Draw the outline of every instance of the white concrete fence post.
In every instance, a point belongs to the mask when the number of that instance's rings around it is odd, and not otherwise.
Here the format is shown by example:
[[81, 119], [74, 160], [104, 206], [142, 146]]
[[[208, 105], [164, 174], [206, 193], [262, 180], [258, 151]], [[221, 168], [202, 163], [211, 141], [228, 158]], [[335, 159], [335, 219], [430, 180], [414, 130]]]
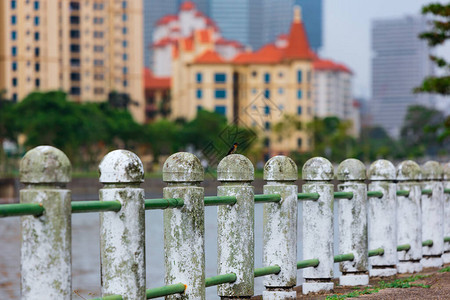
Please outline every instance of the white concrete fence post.
[[293, 289], [297, 282], [297, 270], [296, 266], [297, 256], [297, 234], [298, 188], [294, 181], [298, 179], [298, 173], [296, 164], [289, 158], [285, 156], [274, 156], [266, 164], [264, 168], [264, 179], [268, 182], [264, 187], [264, 194], [278, 194], [282, 197], [280, 203], [268, 203], [264, 204], [263, 230], [263, 266], [269, 266], [278, 265], [281, 269], [280, 274], [265, 276], [264, 281], [265, 290], [263, 293], [263, 299], [267, 300], [296, 299], [296, 293]]
[[163, 181], [169, 185], [163, 189], [163, 194], [165, 199], [175, 198], [182, 199], [185, 204], [180, 208], [172, 208], [164, 210], [164, 240], [165, 262], [165, 285], [182, 283], [186, 285], [185, 292], [181, 295], [168, 296], [164, 299], [178, 299], [205, 300], [205, 237], [204, 214], [204, 188], [199, 186], [204, 179], [204, 171], [200, 161], [195, 155], [184, 152], [172, 154], [165, 162], [163, 168]]
[[69, 160], [63, 152], [51, 146], [39, 146], [27, 152], [20, 163], [20, 181], [26, 186], [20, 192], [20, 203], [37, 203], [43, 206], [45, 210], [41, 216], [21, 216], [22, 239], [21, 254], [21, 299], [49, 299], [53, 300], [70, 299], [72, 294], [71, 281], [71, 192], [64, 186], [71, 181], [71, 165]]
[[236, 282], [223, 284], [218, 286], [218, 295], [223, 299], [229, 300], [234, 299], [248, 298], [252, 296], [254, 292], [254, 189], [251, 183], [254, 179], [254, 168], [250, 160], [244, 156], [239, 154], [231, 154], [222, 159], [217, 168], [217, 177], [221, 184], [218, 188], [217, 196], [235, 196], [237, 200], [236, 204], [232, 205], [222, 205], [218, 207], [218, 274], [235, 273], [237, 278]]
[[356, 159], [346, 159], [337, 167], [336, 178], [343, 183], [338, 185], [338, 190], [344, 192], [352, 192], [354, 196], [350, 199], [339, 199], [339, 253], [344, 254], [351, 253], [355, 256], [353, 261], [346, 261], [340, 262], [340, 270], [343, 274], [339, 278], [340, 285], [348, 286], [365, 285], [369, 284], [368, 267], [367, 214], [367, 187], [365, 182], [366, 178], [366, 167], [362, 162]]
[[427, 161], [422, 167], [422, 179], [423, 177], [422, 189], [427, 190], [431, 190], [433, 194], [423, 194], [421, 199], [422, 209], [422, 240], [432, 240], [433, 244], [430, 246], [423, 246], [423, 256], [421, 263], [423, 267], [442, 267], [443, 263], [442, 256], [444, 248], [444, 211], [442, 173], [441, 165], [435, 161]]
[[321, 157], [310, 158], [304, 165], [302, 172], [302, 177], [305, 182], [303, 189], [303, 193], [319, 193], [319, 200], [306, 200], [302, 201], [303, 205], [303, 259], [319, 259], [319, 264], [317, 267], [307, 268], [303, 270], [304, 282], [302, 286], [302, 290], [303, 294], [333, 289], [334, 285], [332, 281], [333, 276], [334, 258], [334, 229], [333, 225], [334, 195], [334, 187], [331, 182], [334, 176], [334, 172], [332, 164], [326, 159]]
[[421, 170], [418, 164], [411, 160], [407, 160], [400, 163], [397, 167], [397, 191], [402, 190], [409, 191], [409, 196], [397, 195], [397, 245], [410, 244], [410, 250], [398, 251], [398, 257], [399, 261], [397, 267], [398, 273], [410, 273], [419, 272], [423, 269], [420, 261], [422, 257], [422, 225], [421, 202], [421, 185], [419, 181], [421, 178]]
[[146, 299], [145, 246], [145, 215], [144, 190], [138, 186], [144, 181], [144, 169], [141, 160], [132, 152], [125, 150], [116, 150], [107, 154], [99, 164], [100, 181], [104, 186], [99, 192], [100, 201], [120, 201], [122, 208], [117, 212], [100, 212], [100, 247], [101, 269], [102, 296], [118, 294], [125, 300], [132, 299]]
[[[444, 238], [450, 238], [450, 194], [445, 192], [443, 197], [444, 205]], [[444, 189], [450, 189], [450, 163], [443, 164], [443, 185]], [[450, 242], [448, 239], [444, 244], [444, 252], [442, 256], [444, 264], [450, 263]]]
[[394, 181], [396, 178], [396, 171], [395, 167], [390, 161], [381, 159], [371, 164], [368, 172], [368, 176], [371, 181], [368, 187], [369, 191], [378, 191], [382, 193], [382, 197], [369, 197], [368, 202], [368, 246], [369, 250], [381, 248], [384, 250], [384, 255], [378, 256], [370, 257], [369, 262], [372, 267], [370, 271], [370, 276], [381, 277], [397, 275], [397, 271], [396, 267], [398, 263], [397, 244], [397, 220], [396, 185]]

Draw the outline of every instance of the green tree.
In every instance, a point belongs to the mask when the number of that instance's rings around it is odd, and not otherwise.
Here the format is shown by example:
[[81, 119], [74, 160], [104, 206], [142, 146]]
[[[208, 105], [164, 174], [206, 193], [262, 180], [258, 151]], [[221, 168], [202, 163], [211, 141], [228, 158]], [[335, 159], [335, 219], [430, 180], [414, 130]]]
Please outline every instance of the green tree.
[[[429, 31], [421, 33], [419, 37], [428, 41], [428, 44], [432, 47], [445, 44], [448, 39], [450, 39], [450, 3], [445, 4], [433, 3], [422, 7], [422, 14], [427, 15], [429, 14], [433, 16], [432, 27]], [[432, 55], [429, 58], [438, 65], [438, 67], [442, 68], [445, 74], [442, 76], [430, 76], [425, 78], [421, 86], [415, 88], [414, 92], [419, 92], [436, 93], [444, 95], [450, 95], [450, 64], [444, 58]]]

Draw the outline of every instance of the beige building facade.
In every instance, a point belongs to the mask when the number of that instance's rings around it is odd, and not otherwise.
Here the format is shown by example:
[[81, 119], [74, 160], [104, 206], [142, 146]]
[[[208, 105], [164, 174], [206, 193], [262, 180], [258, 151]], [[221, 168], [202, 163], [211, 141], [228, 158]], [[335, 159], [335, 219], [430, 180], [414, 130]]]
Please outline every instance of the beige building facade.
[[71, 100], [79, 102], [92, 101], [97, 102], [106, 101], [110, 92], [116, 92], [130, 97], [132, 101], [129, 108], [136, 121], [144, 122], [143, 56], [142, 49], [142, 1], [120, 0], [6, 0], [0, 2], [0, 75], [0, 89], [5, 89], [7, 98], [19, 102], [31, 92], [60, 89], [66, 92]]

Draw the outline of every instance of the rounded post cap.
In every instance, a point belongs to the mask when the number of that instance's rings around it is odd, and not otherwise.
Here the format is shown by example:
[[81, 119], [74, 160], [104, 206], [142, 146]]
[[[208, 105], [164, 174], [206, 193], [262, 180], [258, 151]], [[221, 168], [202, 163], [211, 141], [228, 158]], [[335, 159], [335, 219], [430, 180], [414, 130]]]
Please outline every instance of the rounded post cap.
[[202, 182], [204, 179], [204, 170], [199, 159], [193, 154], [186, 152], [179, 152], [170, 156], [165, 162], [163, 166], [163, 182]]
[[422, 172], [422, 179], [427, 180], [442, 180], [443, 170], [440, 164], [436, 161], [428, 161], [424, 164], [423, 164], [421, 168]]
[[114, 150], [105, 155], [99, 165], [99, 170], [100, 176], [99, 181], [102, 183], [140, 183], [144, 181], [144, 168], [142, 163], [138, 156], [134, 153], [130, 151], [126, 150]]
[[297, 166], [293, 160], [287, 156], [279, 155], [280, 156], [275, 156], [268, 160], [264, 167], [264, 180], [271, 181], [294, 181], [298, 179], [298, 173]]
[[368, 178], [373, 181], [384, 181], [395, 180], [396, 178], [396, 169], [394, 165], [389, 161], [384, 159], [379, 159], [372, 163], [369, 168], [368, 173]]
[[336, 179], [342, 181], [359, 181], [367, 179], [366, 174], [366, 168], [364, 164], [360, 161], [356, 159], [350, 158], [351, 159], [347, 159], [340, 163], [337, 169], [336, 174]]
[[450, 178], [450, 162], [442, 164], [443, 175], [443, 179], [445, 180], [449, 180]]
[[231, 154], [222, 159], [219, 164], [217, 168], [217, 179], [220, 181], [235, 181], [246, 182], [254, 180], [254, 167], [251, 161], [246, 157], [240, 154]]
[[303, 165], [302, 172], [302, 179], [309, 181], [331, 181], [334, 176], [334, 172], [333, 165], [326, 158], [320, 157], [315, 157], [310, 159]]
[[67, 156], [60, 150], [51, 146], [38, 146], [28, 151], [22, 159], [20, 163], [20, 182], [25, 183], [67, 183], [71, 181], [71, 164]]
[[400, 181], [420, 180], [422, 176], [420, 166], [415, 162], [411, 160], [407, 160], [402, 162], [397, 166], [397, 180]]

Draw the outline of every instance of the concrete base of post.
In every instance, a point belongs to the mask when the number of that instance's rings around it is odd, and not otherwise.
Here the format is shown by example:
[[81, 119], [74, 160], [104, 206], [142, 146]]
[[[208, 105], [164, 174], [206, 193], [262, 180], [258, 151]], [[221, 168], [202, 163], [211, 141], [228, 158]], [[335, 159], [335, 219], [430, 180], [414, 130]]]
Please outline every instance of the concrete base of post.
[[296, 291], [292, 290], [288, 291], [263, 291], [263, 299], [266, 300], [283, 300], [287, 299], [287, 300], [291, 299], [295, 300], [296, 298], [297, 300]]
[[308, 281], [302, 284], [302, 293], [305, 294], [314, 293], [312, 292], [328, 291], [333, 290], [334, 286], [334, 282], [321, 282], [312, 280], [304, 279]]
[[421, 260], [421, 262], [422, 266], [426, 268], [433, 267], [442, 267], [443, 265], [443, 261], [442, 257], [436, 256], [424, 256]]
[[395, 268], [372, 268], [369, 272], [370, 277], [386, 277], [393, 276], [397, 274], [397, 269]]
[[399, 274], [408, 273], [416, 273], [422, 271], [423, 267], [421, 263], [418, 261], [400, 261], [397, 266], [397, 271]]
[[450, 263], [450, 252], [446, 252], [444, 253], [443, 253], [442, 257], [444, 265], [445, 264]]
[[343, 286], [355, 286], [368, 285], [369, 281], [369, 276], [366, 274], [350, 274], [346, 275], [343, 275], [339, 277], [339, 284]]

